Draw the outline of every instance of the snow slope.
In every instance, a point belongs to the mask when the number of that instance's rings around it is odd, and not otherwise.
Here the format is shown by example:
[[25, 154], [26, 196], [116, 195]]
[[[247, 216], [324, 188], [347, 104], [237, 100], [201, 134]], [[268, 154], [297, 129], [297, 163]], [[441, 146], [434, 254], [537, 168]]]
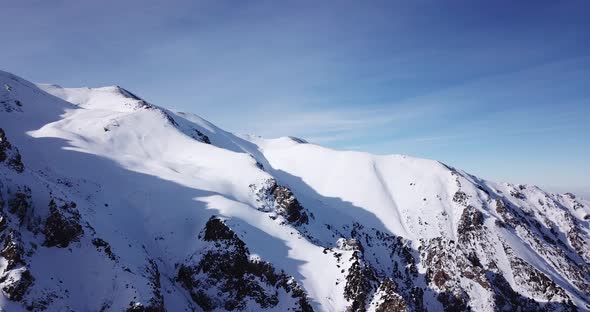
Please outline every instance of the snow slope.
[[147, 102], [121, 87], [65, 88], [55, 85], [36, 85], [6, 72], [0, 72], [0, 232], [1, 308], [7, 311], [165, 311], [224, 310], [268, 311], [369, 311], [556, 310], [590, 310], [590, 206], [571, 194], [549, 194], [535, 187], [485, 181], [435, 161], [401, 155], [379, 156], [364, 153], [332, 150], [290, 137], [267, 140], [255, 136], [236, 136], [193, 114], [170, 111]]

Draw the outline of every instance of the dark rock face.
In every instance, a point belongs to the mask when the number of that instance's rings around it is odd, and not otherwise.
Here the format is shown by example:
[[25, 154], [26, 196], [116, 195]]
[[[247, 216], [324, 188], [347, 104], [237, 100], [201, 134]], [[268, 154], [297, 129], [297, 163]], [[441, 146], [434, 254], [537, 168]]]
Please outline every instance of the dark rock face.
[[518, 190], [516, 189], [510, 191], [510, 195], [518, 199], [525, 200], [526, 198], [526, 197], [521, 191], [525, 189], [526, 188], [519, 188]]
[[14, 170], [19, 173], [22, 173], [24, 170], [24, 165], [22, 161], [21, 156], [17, 148], [13, 147], [7, 138], [4, 130], [0, 127], [0, 163], [5, 162], [8, 167]]
[[76, 204], [72, 202], [70, 203], [65, 203], [61, 206], [59, 208], [53, 199], [52, 199], [49, 205], [50, 214], [45, 221], [45, 225], [44, 229], [45, 239], [44, 245], [50, 247], [57, 247], [64, 248], [68, 247], [71, 242], [76, 240], [83, 234], [83, 230], [80, 224], [80, 216], [76, 208]]
[[[402, 238], [385, 233], [373, 228], [368, 228], [359, 223], [354, 222], [350, 229], [350, 238], [346, 239], [342, 238], [338, 240], [337, 246], [340, 250], [353, 251], [352, 255], [348, 261], [351, 265], [346, 273], [345, 297], [349, 302], [348, 310], [366, 310], [370, 301], [374, 308], [388, 309], [392, 307], [405, 306], [408, 311], [425, 311], [423, 304], [424, 289], [416, 285], [421, 284], [414, 253], [409, 242]], [[386, 249], [385, 258], [378, 259], [374, 258], [375, 254]], [[388, 270], [378, 269], [385, 264]], [[337, 258], [341, 257], [341, 253], [334, 253]], [[395, 292], [390, 292], [395, 286]]]
[[305, 140], [301, 138], [290, 136], [289, 137], [290, 139], [297, 143], [302, 144], [306, 144], [309, 143]]
[[493, 287], [495, 311], [509, 311], [513, 312], [528, 311], [544, 311], [548, 312], [553, 311], [578, 311], [571, 301], [567, 300], [562, 303], [550, 302], [542, 304], [530, 298], [525, 297], [521, 295], [513, 289], [505, 278], [500, 274], [490, 272], [488, 274], [488, 278]]
[[392, 279], [386, 278], [381, 284], [378, 290], [381, 295], [380, 299], [381, 303], [376, 307], [375, 312], [408, 312], [410, 311], [408, 306], [401, 295], [398, 294], [398, 287]]
[[468, 305], [469, 298], [467, 294], [459, 289], [452, 293], [448, 292], [442, 292], [437, 295], [437, 300], [442, 303], [445, 312], [456, 312], [471, 311], [471, 309]]
[[194, 133], [192, 136], [195, 139], [202, 142], [207, 144], [211, 144], [211, 142], [208, 136], [204, 134], [200, 131], [197, 129], [193, 129]]
[[27, 213], [31, 206], [31, 190], [26, 187], [21, 193], [20, 191], [15, 193], [12, 199], [9, 200], [8, 207], [8, 211], [13, 214], [17, 216], [20, 224], [22, 224]]
[[148, 273], [152, 288], [153, 297], [149, 301], [149, 311], [165, 311], [164, 298], [161, 291], [161, 276], [158, 265], [154, 259], [150, 259], [149, 264], [146, 268], [147, 273]]
[[507, 252], [511, 255], [510, 264], [513, 270], [513, 274], [516, 281], [530, 285], [529, 289], [539, 297], [547, 300], [551, 300], [555, 298], [568, 298], [568, 297], [564, 290], [547, 277], [546, 275], [539, 271], [519, 257], [513, 256], [511, 252]]
[[169, 123], [174, 126], [177, 127], [179, 126], [175, 119], [172, 116], [172, 115], [165, 110], [159, 107], [149, 103], [144, 100], [140, 99], [137, 103], [134, 104], [136, 110], [137, 109], [142, 109], [155, 111], [161, 114], [168, 122]]
[[17, 265], [24, 264], [23, 258], [24, 256], [24, 249], [21, 242], [19, 233], [14, 231], [9, 231], [7, 234], [2, 233], [3, 241], [3, 245], [0, 255], [7, 260], [7, 266], [6, 270], [10, 270], [15, 269]]
[[464, 192], [459, 190], [454, 195], [452, 200], [457, 203], [461, 205], [466, 206], [468, 197]]
[[118, 257], [114, 254], [109, 243], [100, 238], [95, 238], [92, 240], [92, 244], [100, 251], [102, 250], [112, 261], [116, 262], [118, 261]]
[[[545, 257], [553, 268], [571, 281], [576, 288], [587, 296], [590, 296], [590, 278], [587, 273], [589, 267], [588, 263], [581, 265], [570, 257], [566, 252], [575, 252], [586, 261], [590, 258], [586, 250], [588, 250], [586, 240], [576, 240], [577, 233], [581, 233], [576, 221], [568, 211], [562, 211], [563, 221], [570, 229], [565, 235], [573, 248], [569, 247], [562, 242], [557, 232], [549, 230], [550, 231], [544, 231], [543, 226], [553, 227], [541, 224], [537, 218], [529, 212], [517, 206], [507, 203], [506, 199], [500, 200], [496, 200], [496, 209], [501, 216], [503, 222], [508, 228], [512, 229], [518, 233], [520, 238], [528, 242], [531, 247], [539, 254]], [[528, 282], [532, 278], [540, 282], [544, 280], [535, 270], [527, 270], [523, 265], [516, 265], [515, 267], [520, 269], [515, 271], [516, 277], [521, 279], [531, 292], [536, 293], [540, 297], [544, 296], [545, 292], [540, 290], [545, 286], [540, 286], [535, 283]], [[557, 297], [567, 301], [568, 297], [559, 296], [560, 291], [554, 292], [549, 291], [550, 298]], [[549, 208], [555, 205], [550, 201], [546, 201], [545, 207]], [[506, 252], [509, 256], [512, 252], [506, 248]], [[520, 262], [517, 259], [510, 264], [516, 264]], [[558, 240], [551, 239], [548, 234], [552, 236]], [[523, 277], [518, 277], [519, 273], [523, 273]], [[568, 233], [576, 235], [568, 237]]]
[[[213, 217], [207, 222], [203, 236], [203, 240], [212, 243], [196, 263], [180, 264], [176, 279], [189, 293], [194, 302], [207, 312], [214, 309], [237, 310], [244, 310], [247, 300], [253, 300], [263, 309], [276, 306], [279, 302], [278, 290], [291, 295], [295, 303], [294, 311], [312, 311], [305, 294], [292, 278], [282, 272], [277, 273], [271, 264], [263, 261], [250, 259], [250, 253], [242, 240], [220, 219]], [[212, 295], [212, 289], [224, 294], [222, 296]]]
[[277, 185], [272, 191], [273, 196], [274, 195], [278, 208], [278, 212], [286, 217], [287, 221], [296, 225], [307, 224], [308, 222], [308, 218], [307, 214], [299, 203], [297, 199], [293, 194], [290, 189], [286, 187]]
[[374, 284], [376, 281], [374, 274], [370, 267], [365, 264], [362, 258], [360, 250], [353, 251], [352, 259], [353, 263], [349, 269], [344, 290], [344, 298], [348, 300], [351, 304], [347, 310], [350, 311], [366, 311], [366, 307], [370, 296], [374, 289]]
[[0, 278], [0, 283], [4, 284], [2, 290], [5, 296], [10, 300], [15, 301], [19, 301], [23, 299], [23, 297], [28, 289], [33, 283], [34, 279], [30, 272], [26, 268], [13, 275], [6, 274]]
[[162, 307], [144, 306], [143, 304], [136, 302], [131, 302], [129, 307], [126, 310], [126, 312], [162, 312], [167, 311]]
[[219, 241], [224, 240], [233, 241], [233, 243], [238, 244], [242, 248], [244, 247], [243, 244], [232, 230], [227, 227], [223, 221], [217, 218], [213, 217], [207, 222], [203, 239], [206, 241]]
[[469, 241], [471, 237], [470, 236], [475, 232], [482, 229], [484, 222], [484, 217], [481, 211], [478, 210], [472, 206], [467, 206], [463, 211], [457, 229], [459, 236], [459, 241]]
[[129, 306], [126, 310], [128, 312], [165, 312], [164, 298], [161, 292], [161, 277], [159, 269], [157, 263], [152, 259], [150, 259], [146, 268], [146, 272], [149, 277], [150, 285], [152, 288], [153, 297], [146, 301], [149, 303], [147, 305], [137, 302], [131, 302]]
[[120, 93], [121, 94], [126, 97], [131, 99], [138, 100], [142, 100], [142, 99], [133, 93], [128, 90], [123, 88], [119, 86], [116, 86], [116, 87]]
[[284, 217], [290, 224], [297, 226], [308, 224], [309, 220], [309, 216], [307, 211], [299, 202], [291, 190], [285, 186], [279, 185], [275, 179], [269, 179], [259, 188], [255, 185], [249, 185], [258, 198], [257, 199], [261, 204], [260, 210], [267, 212], [273, 211], [277, 214]]
[[[12, 301], [21, 301], [27, 293], [29, 289], [33, 284], [34, 280], [33, 276], [27, 267], [26, 258], [30, 250], [26, 250], [22, 236], [22, 221], [30, 206], [30, 189], [23, 187], [18, 192], [9, 194], [10, 198], [7, 204], [3, 199], [3, 195], [0, 195], [0, 259], [6, 265], [0, 273], [0, 287], [5, 297]], [[0, 180], [0, 194], [4, 193], [4, 185]], [[5, 214], [4, 206], [6, 203], [9, 213]]]
[[0, 162], [1, 162], [5, 161], [8, 157], [7, 152], [11, 149], [11, 145], [10, 143], [6, 137], [5, 131], [1, 128], [0, 129]]

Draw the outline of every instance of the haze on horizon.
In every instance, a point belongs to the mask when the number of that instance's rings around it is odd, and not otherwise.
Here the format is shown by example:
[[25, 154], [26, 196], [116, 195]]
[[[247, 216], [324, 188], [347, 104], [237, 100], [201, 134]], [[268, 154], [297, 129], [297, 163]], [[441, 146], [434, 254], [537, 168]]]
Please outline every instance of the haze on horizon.
[[589, 120], [590, 108], [590, 20], [586, 17], [590, 4], [584, 1], [493, 1], [423, 1], [329, 2], [296, 1], [279, 3], [274, 1], [231, 2], [227, 1], [124, 1], [79, 2], [75, 1], [2, 2], [0, 24], [2, 43], [0, 68], [36, 82], [56, 83], [68, 87], [119, 85], [158, 105], [195, 113], [228, 130], [271, 137], [293, 135], [328, 147], [366, 151], [380, 154], [399, 153], [439, 160], [491, 180], [536, 184], [557, 191], [571, 191], [590, 199]]

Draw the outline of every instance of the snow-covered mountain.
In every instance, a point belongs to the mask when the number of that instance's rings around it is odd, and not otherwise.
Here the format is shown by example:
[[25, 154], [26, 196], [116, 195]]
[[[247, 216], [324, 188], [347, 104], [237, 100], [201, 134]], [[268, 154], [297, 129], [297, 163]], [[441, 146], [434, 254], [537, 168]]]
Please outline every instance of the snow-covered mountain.
[[533, 186], [489, 182], [439, 162], [400, 155], [378, 156], [365, 153], [332, 150], [291, 137], [268, 140], [252, 136], [239, 136], [225, 131], [195, 115], [171, 111], [151, 104], [121, 87], [85, 88], [64, 88], [54, 85], [36, 85], [6, 72], [0, 72], [0, 310], [10, 311], [475, 311], [589, 311], [590, 307], [590, 204], [570, 194], [551, 194]]

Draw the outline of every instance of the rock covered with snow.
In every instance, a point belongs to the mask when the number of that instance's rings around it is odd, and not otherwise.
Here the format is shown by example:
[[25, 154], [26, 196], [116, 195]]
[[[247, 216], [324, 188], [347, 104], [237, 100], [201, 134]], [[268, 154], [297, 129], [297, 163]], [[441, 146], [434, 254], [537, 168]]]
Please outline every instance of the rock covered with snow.
[[533, 186], [486, 181], [438, 162], [401, 155], [378, 156], [365, 153], [332, 150], [290, 137], [267, 140], [259, 137], [234, 135], [193, 114], [174, 112], [157, 106], [120, 87], [66, 88], [54, 85], [36, 85], [9, 73], [0, 72], [0, 139], [0, 297], [0, 308], [9, 311], [468, 311], [590, 311], [590, 205], [573, 194], [551, 194]]

